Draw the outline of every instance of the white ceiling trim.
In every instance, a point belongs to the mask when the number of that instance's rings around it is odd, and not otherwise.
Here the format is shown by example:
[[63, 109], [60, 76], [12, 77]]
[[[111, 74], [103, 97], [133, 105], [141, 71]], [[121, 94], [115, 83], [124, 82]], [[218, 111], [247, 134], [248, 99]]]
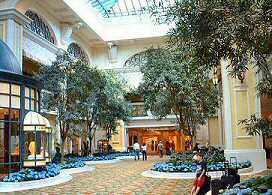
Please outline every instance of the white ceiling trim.
[[99, 12], [89, 4], [88, 5], [88, 0], [63, 0], [96, 34], [105, 42], [112, 41], [132, 39], [137, 39], [157, 37], [165, 36], [169, 29], [169, 25], [155, 25], [150, 16], [141, 16], [143, 17], [135, 16], [130, 16], [121, 18], [115, 17], [117, 18], [103, 18]]

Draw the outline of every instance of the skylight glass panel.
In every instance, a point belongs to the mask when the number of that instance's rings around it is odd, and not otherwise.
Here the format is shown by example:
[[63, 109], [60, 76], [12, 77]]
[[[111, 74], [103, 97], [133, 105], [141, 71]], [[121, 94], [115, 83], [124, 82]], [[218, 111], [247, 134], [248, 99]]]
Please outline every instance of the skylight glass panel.
[[175, 4], [175, 0], [90, 0], [92, 6], [98, 10], [104, 17], [116, 17], [123, 16], [136, 15], [147, 14], [151, 12], [152, 8], [156, 7], [160, 11], [165, 11], [166, 8], [171, 6]]

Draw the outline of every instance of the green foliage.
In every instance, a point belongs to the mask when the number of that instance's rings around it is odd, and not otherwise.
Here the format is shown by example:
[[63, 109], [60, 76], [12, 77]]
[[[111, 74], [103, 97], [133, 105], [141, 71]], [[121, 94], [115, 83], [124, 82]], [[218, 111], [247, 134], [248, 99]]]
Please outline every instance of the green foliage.
[[245, 127], [247, 131], [248, 134], [252, 136], [258, 135], [262, 135], [261, 134], [265, 136], [270, 137], [272, 136], [272, 123], [271, 121], [267, 119], [262, 117], [258, 117], [255, 115], [251, 115], [249, 119], [246, 119], [239, 121], [239, 124]]
[[167, 48], [154, 49], [152, 48], [146, 51], [146, 57], [145, 62], [142, 63], [140, 69], [143, 74], [143, 83], [140, 87], [144, 96], [146, 109], [150, 109], [153, 114], [159, 119], [163, 118], [170, 114], [175, 114], [179, 126], [185, 134], [195, 135], [196, 126], [204, 124], [209, 116], [214, 115], [218, 106], [218, 92], [210, 80], [209, 75], [209, 70], [202, 69], [197, 63], [190, 58], [184, 59], [180, 59], [180, 51], [175, 49]]
[[255, 0], [183, 0], [181, 1], [176, 1], [176, 5], [170, 8], [164, 16], [160, 17], [160, 21], [174, 24], [174, 26], [169, 32], [169, 40], [170, 44], [184, 51], [188, 51], [193, 50], [193, 58], [199, 61], [199, 65], [207, 67], [218, 66], [222, 59], [230, 59], [231, 72], [233, 76], [243, 79], [243, 73], [247, 70], [248, 66], [253, 58], [258, 68], [263, 71], [271, 77], [271, 73], [267, 69], [272, 65], [266, 60], [272, 53], [272, 47], [271, 43], [272, 39], [272, 0], [263, 0], [259, 1]]
[[[78, 135], [84, 136], [88, 136], [91, 142], [98, 127], [102, 127], [107, 133], [108, 139], [115, 132], [118, 120], [127, 120], [130, 114], [130, 107], [124, 97], [126, 93], [125, 90], [125, 83], [120, 80], [117, 75], [113, 73], [103, 72], [89, 65], [85, 59], [77, 59], [68, 53], [65, 52], [57, 56], [56, 61], [50, 66], [44, 66], [39, 74], [39, 78], [42, 82], [44, 86], [44, 107], [49, 110], [53, 110], [57, 111], [61, 134], [62, 143], [63, 145], [67, 137], [71, 137], [76, 130]], [[80, 129], [76, 125], [80, 124], [84, 128]]]
[[116, 133], [116, 127], [119, 120], [127, 120], [130, 114], [130, 107], [128, 103], [124, 97], [126, 93], [125, 90], [126, 86], [124, 82], [118, 77], [118, 75], [112, 72], [105, 72], [98, 70], [95, 68], [89, 68], [81, 73], [82, 82], [81, 87], [81, 91], [76, 108], [81, 118], [85, 119], [86, 125], [87, 135], [91, 142], [97, 129], [101, 128], [106, 131], [107, 138], [110, 139], [112, 134]]
[[59, 123], [62, 142], [64, 142], [67, 137], [70, 136], [70, 126], [78, 120], [78, 115], [75, 111], [74, 106], [79, 92], [81, 80], [77, 73], [84, 71], [84, 64], [82, 60], [73, 58], [69, 53], [65, 52], [57, 55], [56, 59], [51, 66], [43, 66], [40, 73], [39, 72], [38, 78], [43, 84], [43, 107], [48, 110], [52, 111], [56, 111]]
[[[261, 73], [257, 88], [260, 95], [265, 95], [272, 96], [272, 62], [271, 58], [272, 50], [272, 0], [181, 0], [177, 0], [175, 6], [168, 9], [164, 15], [160, 14], [154, 7], [154, 13], [157, 17], [159, 22], [172, 24], [173, 28], [168, 32], [168, 43], [172, 48], [176, 48], [181, 51], [180, 59], [189, 55], [193, 59], [204, 69], [208, 69], [220, 65], [221, 60], [229, 60], [229, 71], [232, 76], [241, 80], [244, 79], [250, 64], [254, 64], [258, 74]], [[244, 121], [247, 125], [248, 133], [251, 135], [260, 134], [262, 130], [265, 135], [270, 135], [270, 122], [264, 119], [253, 117]]]
[[[187, 152], [177, 153], [175, 155], [175, 153], [170, 156], [170, 158], [169, 162], [175, 164], [173, 165], [177, 165], [183, 163], [195, 163], [195, 161], [193, 158], [196, 153], [195, 153], [192, 151], [185, 151]], [[202, 152], [204, 153], [204, 157], [205, 161], [209, 163], [210, 164], [219, 162], [223, 162], [225, 161], [224, 152], [225, 151], [214, 148], [210, 148], [212, 149]]]
[[100, 120], [102, 128], [106, 130], [107, 139], [109, 140], [113, 134], [117, 133], [116, 128], [120, 121], [121, 120], [125, 121], [128, 120], [131, 115], [132, 108], [126, 100], [125, 97], [126, 93], [125, 88], [126, 90], [126, 86], [125, 82], [120, 79], [116, 73], [112, 72], [104, 72], [104, 76], [105, 84], [102, 91], [101, 92], [101, 98], [102, 102], [101, 107], [102, 111]]

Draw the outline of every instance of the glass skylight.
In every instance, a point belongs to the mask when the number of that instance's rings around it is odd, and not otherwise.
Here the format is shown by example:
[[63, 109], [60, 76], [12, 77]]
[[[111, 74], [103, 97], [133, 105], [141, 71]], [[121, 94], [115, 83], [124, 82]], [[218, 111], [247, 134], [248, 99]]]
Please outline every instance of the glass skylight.
[[150, 10], [155, 7], [159, 9], [159, 11], [165, 11], [165, 9], [175, 4], [175, 0], [90, 0], [91, 5], [95, 8], [105, 17], [116, 17], [134, 15], [139, 15], [146, 14], [150, 13]]

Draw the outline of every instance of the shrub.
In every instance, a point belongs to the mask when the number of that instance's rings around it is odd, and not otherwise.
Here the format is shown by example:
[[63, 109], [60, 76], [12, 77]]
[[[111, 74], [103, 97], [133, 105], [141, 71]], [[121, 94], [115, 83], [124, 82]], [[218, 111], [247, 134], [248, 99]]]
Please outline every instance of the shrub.
[[[223, 162], [225, 161], [224, 152], [223, 150], [220, 150], [212, 147], [210, 150], [203, 150], [204, 156], [205, 161], [209, 163]], [[191, 151], [187, 151], [185, 152], [179, 153], [175, 153], [170, 156], [170, 158], [169, 162], [176, 164], [182, 163], [184, 162], [189, 163], [194, 163], [193, 157], [195, 154], [195, 152]]]
[[[165, 172], [195, 172], [196, 170], [197, 165], [196, 163], [188, 162], [182, 162], [184, 163], [179, 162], [178, 164], [175, 164], [171, 162], [166, 162], [164, 163], [158, 163], [153, 166], [152, 170], [156, 171]], [[208, 171], [223, 171], [224, 169], [224, 163], [222, 162], [217, 162], [215, 163], [208, 163]], [[251, 164], [249, 161], [245, 161], [247, 162], [238, 163], [238, 169], [247, 168], [251, 166]]]
[[272, 193], [272, 175], [270, 175], [268, 176], [260, 177], [256, 178], [252, 178], [246, 181], [240, 183], [233, 186], [233, 188], [225, 190], [219, 194], [223, 195], [241, 195], [256, 194], [271, 195]]
[[57, 175], [60, 173], [60, 166], [53, 164], [51, 164], [40, 170], [39, 171], [34, 169], [22, 169], [21, 171], [14, 173], [9, 176], [4, 177], [3, 180], [5, 182], [18, 182], [27, 181], [38, 180], [56, 176]]
[[60, 168], [62, 169], [66, 169], [75, 168], [83, 167], [87, 164], [85, 162], [79, 161], [67, 161], [67, 162], [60, 164]]

